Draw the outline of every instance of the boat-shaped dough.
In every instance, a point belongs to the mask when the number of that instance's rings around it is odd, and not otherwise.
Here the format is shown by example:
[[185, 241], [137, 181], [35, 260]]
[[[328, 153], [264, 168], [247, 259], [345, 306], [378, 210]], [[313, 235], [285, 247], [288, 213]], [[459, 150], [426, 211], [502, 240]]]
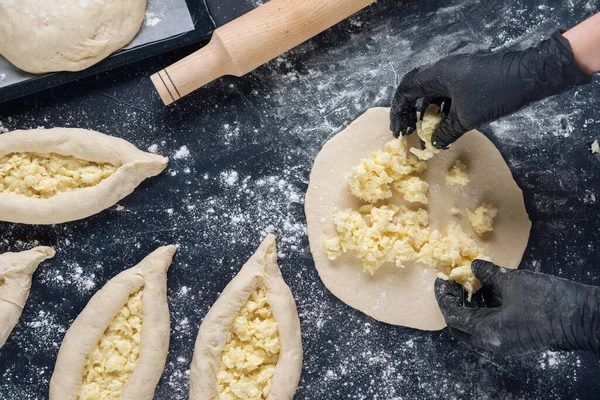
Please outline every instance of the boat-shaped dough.
[[35, 130], [19, 130], [0, 135], [0, 221], [31, 224], [51, 224], [68, 222], [89, 217], [113, 205], [131, 193], [145, 179], [159, 174], [167, 166], [168, 158], [144, 152], [125, 140], [93, 131], [70, 128], [55, 128]]
[[167, 299], [167, 271], [176, 250], [176, 246], [166, 246], [158, 249], [146, 257], [141, 263], [117, 275], [95, 294], [68, 330], [60, 348], [50, 386], [50, 400], [102, 400], [106, 399], [151, 400], [165, 365], [169, 345], [170, 321]]
[[40, 263], [45, 260], [51, 258], [55, 255], [55, 251], [49, 247], [37, 247], [30, 250], [17, 253], [5, 253], [0, 255], [0, 348], [4, 345], [12, 330], [18, 321], [29, 295], [31, 284], [32, 276]]
[[229, 283], [202, 322], [196, 343], [191, 369], [190, 400], [237, 399], [264, 399], [275, 400], [292, 399], [298, 384], [302, 367], [302, 349], [300, 324], [293, 295], [283, 279], [277, 263], [277, 251], [274, 235], [268, 235], [256, 252], [248, 261], [234, 279]]

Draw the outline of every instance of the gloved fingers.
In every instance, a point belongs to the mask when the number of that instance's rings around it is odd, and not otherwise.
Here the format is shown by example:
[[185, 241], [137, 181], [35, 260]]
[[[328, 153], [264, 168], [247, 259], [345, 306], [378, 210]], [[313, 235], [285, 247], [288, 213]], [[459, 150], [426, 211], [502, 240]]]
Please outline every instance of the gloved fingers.
[[441, 279], [442, 278], [436, 278], [435, 285], [435, 293], [436, 299], [439, 303], [443, 300], [447, 299], [456, 301], [458, 303], [462, 304], [463, 294], [463, 289], [459, 284], [454, 281]]
[[[390, 129], [396, 138], [401, 135], [404, 136], [414, 133], [416, 129], [417, 115], [422, 120], [427, 109], [431, 104], [437, 104], [440, 108], [440, 113], [443, 106], [450, 103], [448, 99], [440, 97], [423, 97], [412, 101], [405, 97], [396, 95], [391, 108], [390, 117]], [[422, 142], [422, 150], [424, 147], [424, 142]]]
[[461, 137], [464, 133], [468, 132], [470, 128], [463, 126], [458, 119], [456, 113], [450, 111], [450, 113], [443, 117], [438, 126], [435, 130], [432, 136], [432, 143], [435, 148], [440, 149], [446, 149], [453, 143]]
[[450, 98], [441, 98], [442, 101], [438, 104], [440, 107], [440, 113], [444, 115], [449, 115], [451, 109], [452, 101]]
[[451, 281], [447, 281], [437, 278], [435, 284], [435, 293], [438, 304], [448, 326], [462, 331], [469, 334], [473, 329], [474, 323], [479, 315], [481, 309], [464, 307], [463, 302], [463, 292], [462, 288], [458, 283]]
[[434, 104], [440, 107], [439, 113], [443, 113], [443, 107], [445, 107], [445, 104], [450, 104], [452, 100], [442, 97], [425, 97], [415, 100], [415, 110], [419, 115], [421, 120], [423, 120], [425, 112], [430, 105]]
[[485, 307], [488, 308], [497, 308], [503, 305], [503, 299], [499, 289], [495, 289], [494, 287], [484, 285], [477, 293], [478, 296], [473, 296], [471, 303], [473, 306], [481, 308]]
[[[442, 113], [442, 107], [444, 107], [444, 104], [449, 104], [451, 101], [448, 99], [440, 97], [434, 98], [422, 98], [418, 99], [415, 103], [415, 110], [421, 121], [424, 119], [425, 112], [430, 105], [434, 104], [441, 108], [440, 109], [439, 112]], [[426, 146], [426, 142], [419, 137], [420, 147], [421, 150], [425, 150]]]
[[[424, 111], [431, 102], [431, 99], [439, 98], [445, 95], [435, 88], [440, 85], [436, 82], [432, 82], [431, 73], [428, 73], [429, 69], [421, 67], [412, 70], [403, 77], [395, 93], [390, 114], [390, 128], [394, 135], [396, 137], [413, 133], [416, 128], [416, 111]], [[420, 99], [425, 99], [425, 108], [417, 109], [417, 101]]]
[[402, 135], [402, 136], [413, 133], [416, 129], [416, 123], [417, 121], [414, 101], [407, 98], [399, 94], [399, 88], [398, 88], [391, 107], [390, 116], [390, 129], [396, 138]]
[[495, 291], [500, 290], [502, 286], [501, 284], [505, 277], [506, 269], [502, 268], [491, 262], [479, 259], [475, 259], [471, 264], [471, 268], [473, 273], [478, 280], [485, 286], [490, 287]]

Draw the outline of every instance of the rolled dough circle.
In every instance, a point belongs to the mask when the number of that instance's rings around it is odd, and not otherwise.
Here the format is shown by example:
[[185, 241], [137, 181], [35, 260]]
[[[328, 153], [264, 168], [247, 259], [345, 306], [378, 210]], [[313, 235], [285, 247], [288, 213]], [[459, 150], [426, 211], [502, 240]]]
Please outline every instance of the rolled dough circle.
[[[325, 239], [335, 236], [336, 232], [332, 219], [333, 208], [345, 209], [350, 208], [357, 209], [365, 203], [351, 194], [345, 178], [350, 169], [372, 153], [383, 148], [392, 137], [389, 127], [389, 108], [371, 108], [325, 144], [315, 160], [306, 197], [305, 208], [310, 247], [318, 273], [324, 284], [334, 295], [347, 304], [382, 322], [425, 330], [439, 330], [446, 326], [434, 296], [434, 283], [438, 271], [433, 267], [410, 263], [403, 269], [390, 264], [383, 265], [372, 277], [368, 272], [362, 272], [362, 262], [349, 253], [332, 262], [327, 258], [324, 246]], [[421, 176], [429, 185], [429, 205], [406, 203], [397, 192], [390, 202], [412, 208], [425, 207], [430, 215], [430, 226], [443, 232], [450, 221], [457, 221], [466, 233], [470, 234], [484, 251], [496, 264], [513, 269], [518, 268], [527, 245], [531, 226], [524, 204], [523, 193], [514, 180], [511, 172], [502, 156], [492, 142], [478, 131], [471, 131], [445, 151], [440, 152], [427, 162], [428, 168]], [[494, 230], [479, 238], [470, 225], [466, 215], [466, 208], [475, 209], [484, 201], [495, 205], [499, 210], [494, 222]], [[465, 186], [448, 186], [445, 181], [446, 173], [460, 159], [467, 167], [470, 183]], [[460, 213], [454, 217], [450, 212], [452, 206], [459, 207]], [[409, 139], [414, 144], [416, 134]]]
[[146, 0], [2, 0], [0, 4], [0, 53], [18, 68], [31, 73], [43, 73], [59, 71], [79, 71], [95, 64], [126, 45], [133, 39], [139, 30], [145, 14]]

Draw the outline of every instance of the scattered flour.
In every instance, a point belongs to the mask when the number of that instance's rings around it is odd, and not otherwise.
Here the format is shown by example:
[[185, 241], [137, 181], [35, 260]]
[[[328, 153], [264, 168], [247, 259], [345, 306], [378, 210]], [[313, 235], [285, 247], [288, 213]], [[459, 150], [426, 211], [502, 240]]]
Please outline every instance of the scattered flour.
[[[187, 162], [171, 163], [169, 173], [150, 180], [123, 202], [128, 211], [119, 213], [115, 207], [87, 220], [48, 227], [27, 227], [0, 223], [0, 251], [14, 251], [49, 242], [57, 249], [57, 258], [41, 265], [34, 279], [32, 293], [16, 331], [0, 353], [0, 399], [5, 400], [30, 400], [46, 398], [50, 375], [64, 332], [93, 294], [116, 274], [140, 261], [143, 256], [160, 244], [181, 243], [169, 275], [169, 303], [172, 319], [171, 346], [165, 371], [155, 398], [177, 400], [188, 399], [189, 371], [198, 325], [223, 288], [267, 233], [277, 234], [281, 269], [293, 292], [301, 319], [305, 362], [297, 398], [302, 399], [372, 399], [459, 398], [554, 399], [581, 396], [581, 383], [575, 383], [588, 369], [596, 371], [597, 359], [571, 353], [545, 353], [513, 358], [494, 357], [453, 341], [446, 332], [422, 332], [381, 324], [344, 305], [323, 287], [310, 257], [304, 223], [303, 202], [312, 160], [328, 137], [333, 136], [370, 106], [388, 106], [398, 80], [410, 69], [448, 54], [533, 43], [560, 26], [555, 5], [542, 9], [520, 0], [488, 3], [458, 0], [434, 13], [412, 1], [410, 19], [401, 3], [383, 0], [361, 14], [242, 78], [223, 78], [210, 90], [177, 105], [167, 118], [143, 100], [139, 90], [147, 76], [134, 67], [129, 95], [135, 107], [106, 100], [112, 106], [108, 120], [117, 114], [120, 133], [152, 151], [176, 156], [183, 150], [168, 136], [179, 133], [169, 127], [174, 115], [197, 115], [201, 108], [205, 118], [228, 116], [207, 143], [196, 143], [197, 133], [211, 135], [199, 124], [187, 143]], [[524, 151], [514, 156], [513, 171], [524, 184], [538, 182], [530, 176], [549, 176], [545, 185], [567, 190], [576, 179], [540, 170], [535, 160], [547, 154], [532, 151], [528, 143], [542, 138], [551, 141], [559, 152], [579, 135], [582, 103], [595, 100], [585, 96], [573, 96], [574, 109], [543, 104], [491, 126], [500, 144]], [[116, 133], [114, 124], [89, 112], [90, 99], [68, 100], [64, 106], [38, 104], [4, 121], [12, 127], [51, 126], [47, 118], [61, 111], [66, 126], [89, 125], [108, 133]], [[557, 229], [540, 229], [542, 235], [559, 240], [556, 254], [548, 254], [543, 244], [532, 246], [530, 259], [580, 262], [571, 243], [565, 243], [565, 236], [575, 237], [573, 228], [564, 224]], [[560, 208], [554, 192], [546, 201], [551, 216], [539, 207], [531, 210], [541, 226], [567, 209], [570, 216], [580, 217], [581, 209], [598, 198], [591, 175], [585, 189], [577, 188], [583, 199]], [[501, 36], [489, 33], [485, 25], [504, 27]], [[531, 187], [532, 204], [540, 204], [536, 188]], [[560, 167], [568, 170], [571, 160], [559, 158]], [[532, 268], [544, 270], [547, 264], [537, 260]], [[157, 15], [148, 15], [147, 23], [159, 23]], [[598, 246], [586, 248], [585, 253], [597, 254]], [[572, 23], [582, 13], [573, 11]], [[589, 126], [596, 130], [595, 119]]]
[[177, 160], [184, 159], [188, 158], [190, 156], [190, 152], [187, 146], [184, 145], [178, 150], [176, 152], [173, 157], [173, 158]]
[[153, 27], [160, 23], [162, 20], [157, 14], [153, 12], [147, 11], [145, 15], [144, 22], [144, 26], [149, 27]]
[[228, 186], [233, 186], [237, 183], [238, 179], [238, 173], [235, 171], [225, 171], [220, 174], [222, 183]]

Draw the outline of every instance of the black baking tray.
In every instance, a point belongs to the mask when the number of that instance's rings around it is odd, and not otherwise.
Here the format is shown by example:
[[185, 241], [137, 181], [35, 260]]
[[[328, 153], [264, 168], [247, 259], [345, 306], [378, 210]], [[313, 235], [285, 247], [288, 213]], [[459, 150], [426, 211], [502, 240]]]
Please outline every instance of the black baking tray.
[[208, 42], [216, 26], [211, 14], [206, 0], [186, 0], [194, 25], [194, 30], [169, 38], [129, 49], [121, 50], [95, 65], [82, 71], [53, 73], [40, 75], [27, 80], [0, 89], [0, 103], [76, 80], [110, 70], [172, 50], [196, 43]]

